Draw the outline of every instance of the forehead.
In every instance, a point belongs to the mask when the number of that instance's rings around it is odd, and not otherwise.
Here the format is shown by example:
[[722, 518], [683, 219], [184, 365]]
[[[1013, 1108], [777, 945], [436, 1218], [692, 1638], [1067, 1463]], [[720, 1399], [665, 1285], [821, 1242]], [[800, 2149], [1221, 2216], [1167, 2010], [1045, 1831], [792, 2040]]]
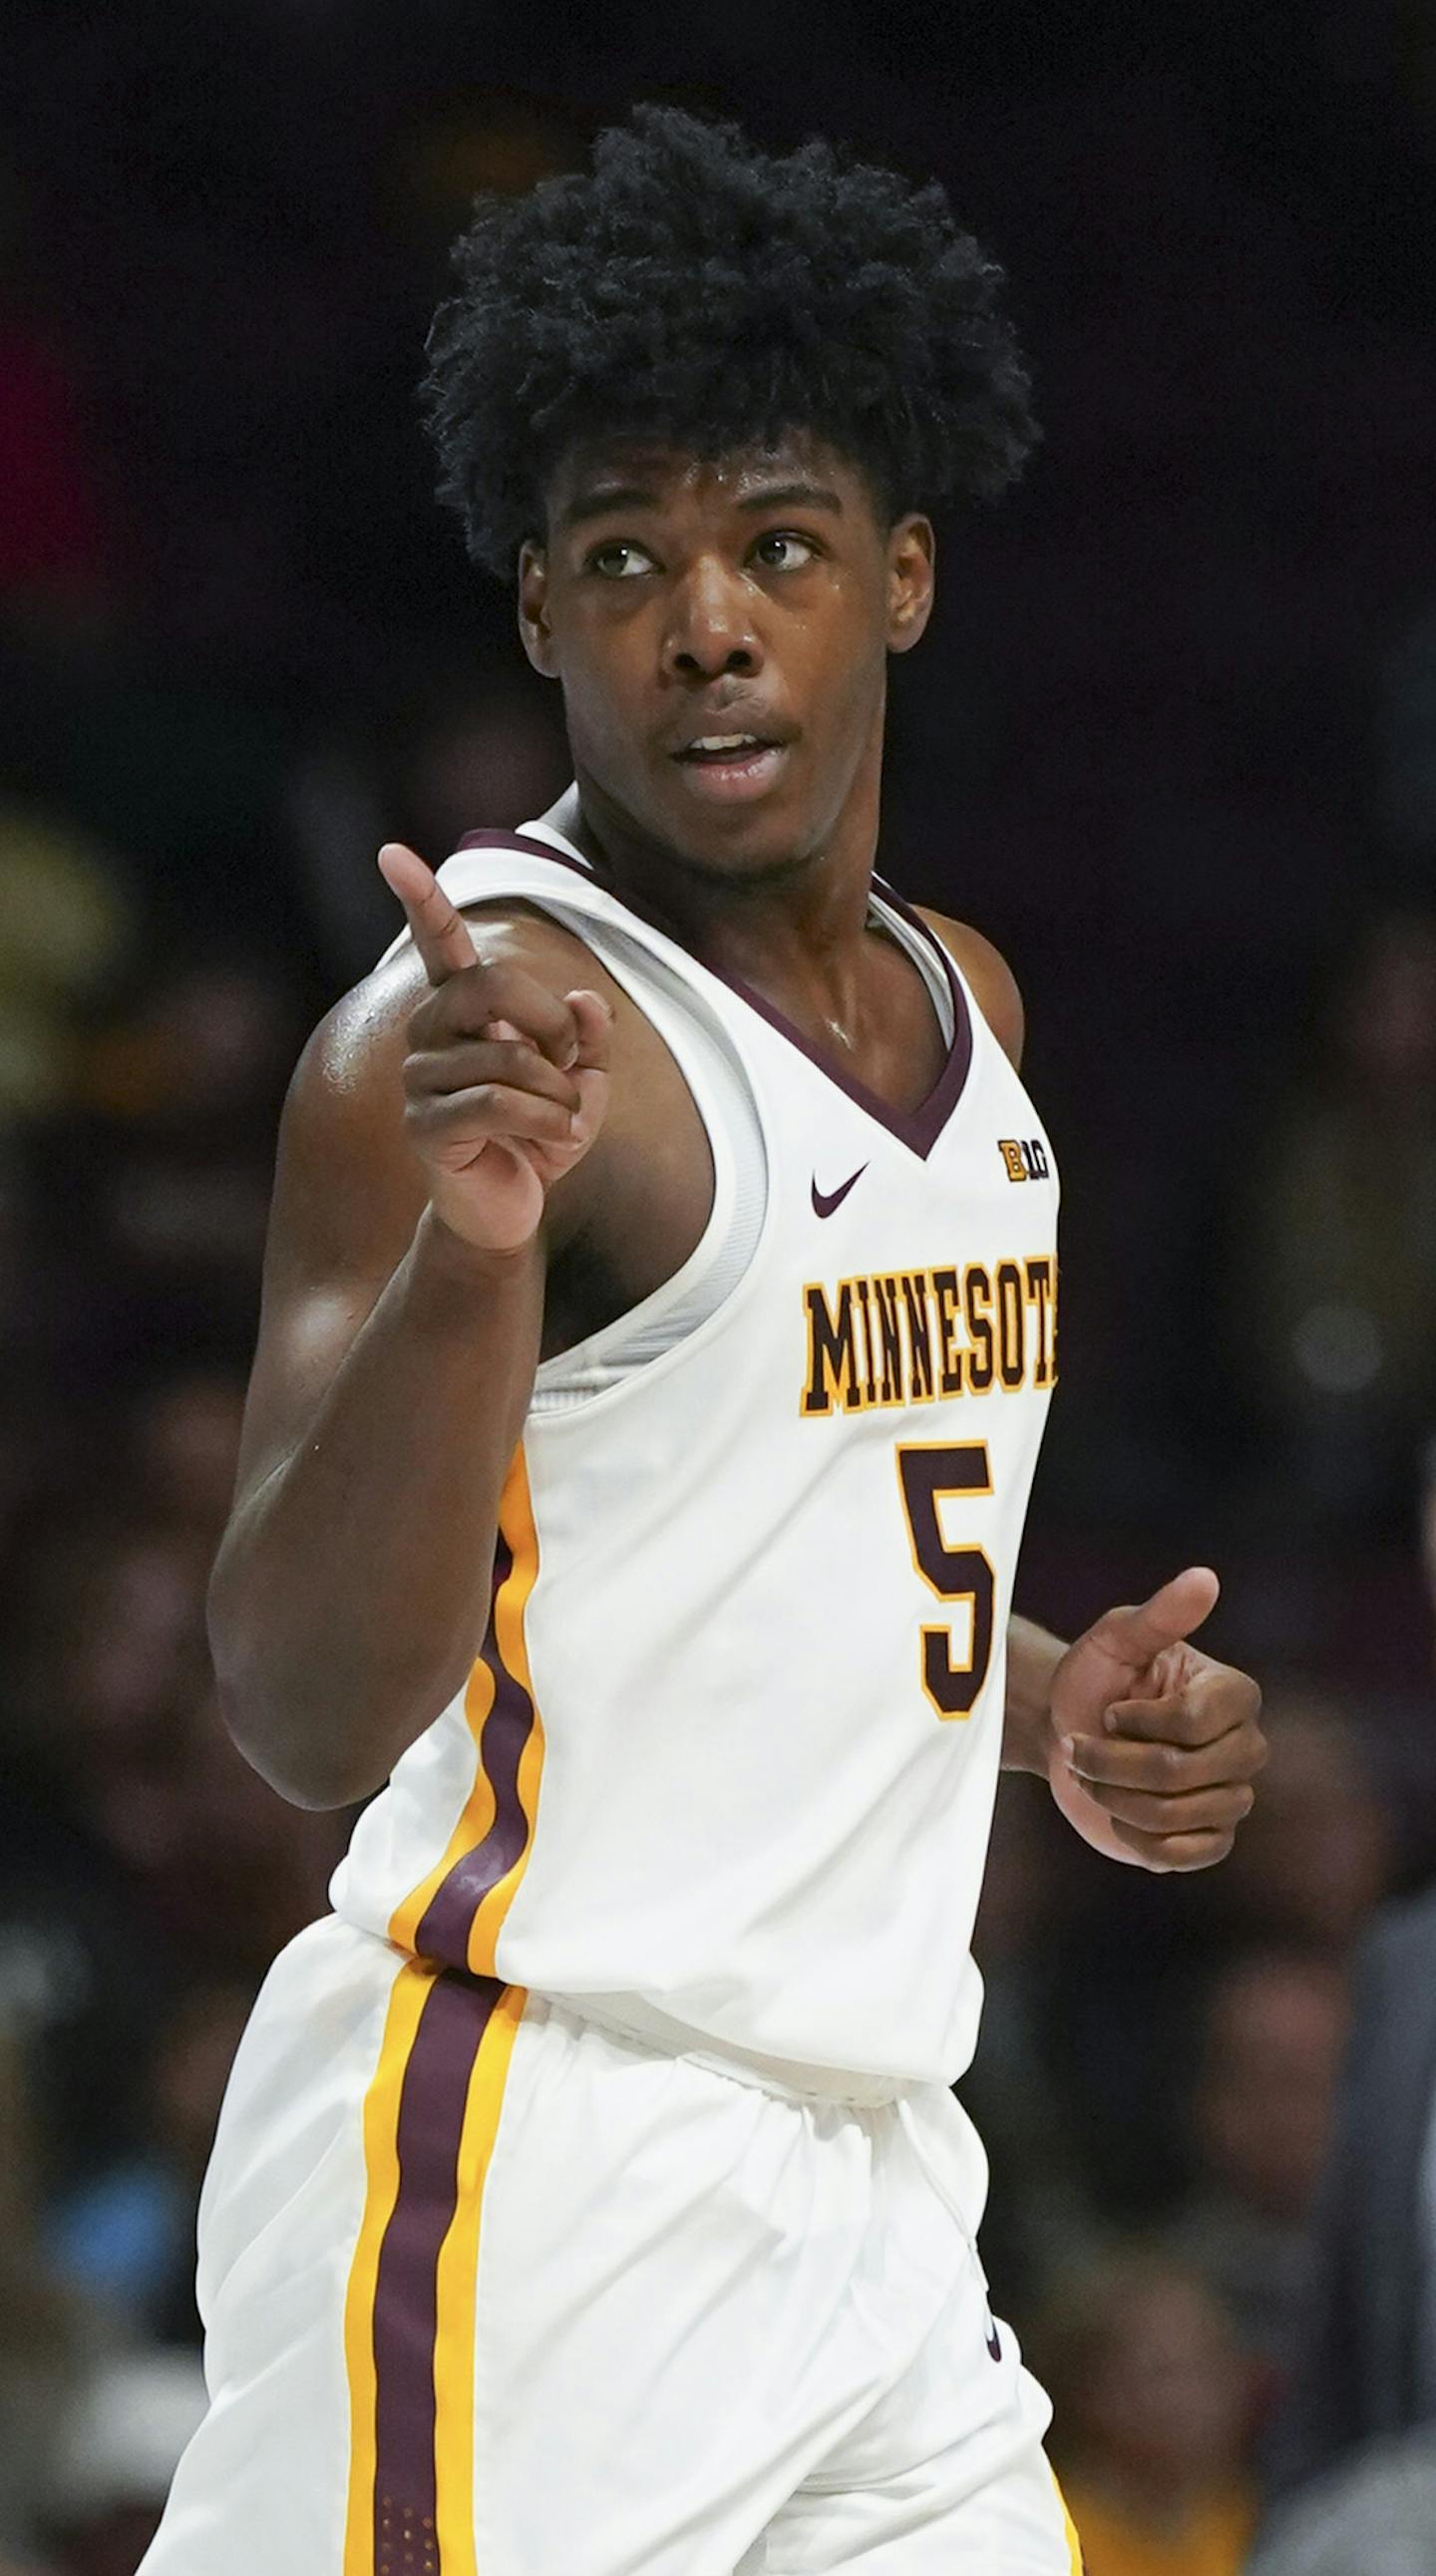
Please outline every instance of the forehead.
[[716, 515], [740, 508], [771, 488], [810, 486], [845, 516], [874, 515], [872, 498], [862, 468], [813, 433], [795, 430], [773, 440], [747, 443], [710, 455], [649, 437], [619, 434], [574, 444], [559, 461], [549, 478], [545, 495], [550, 525], [559, 528], [570, 518], [602, 505], [608, 495], [616, 507], [642, 500], [664, 511], [685, 508]]

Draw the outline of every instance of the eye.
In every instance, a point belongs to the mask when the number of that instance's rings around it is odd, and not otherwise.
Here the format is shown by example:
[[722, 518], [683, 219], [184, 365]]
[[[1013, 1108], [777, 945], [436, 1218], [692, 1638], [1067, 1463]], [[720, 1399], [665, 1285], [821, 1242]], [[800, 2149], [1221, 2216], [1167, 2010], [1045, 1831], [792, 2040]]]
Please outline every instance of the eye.
[[[758, 540], [754, 550], [766, 568], [782, 570], [797, 569], [815, 558], [817, 549], [813, 541], [793, 531], [768, 531]], [[797, 556], [770, 551], [776, 549], [802, 549]]]
[[632, 540], [612, 540], [595, 549], [588, 559], [588, 568], [606, 579], [620, 580], [655, 569], [653, 559]]

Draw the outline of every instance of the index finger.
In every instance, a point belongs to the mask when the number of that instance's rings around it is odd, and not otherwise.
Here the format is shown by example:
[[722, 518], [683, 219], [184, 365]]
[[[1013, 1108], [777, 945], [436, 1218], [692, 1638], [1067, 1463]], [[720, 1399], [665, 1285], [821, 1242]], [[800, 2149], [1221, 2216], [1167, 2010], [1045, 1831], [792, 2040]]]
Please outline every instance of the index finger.
[[1211, 1614], [1220, 1589], [1218, 1579], [1209, 1567], [1190, 1567], [1161, 1586], [1144, 1604], [1110, 1610], [1090, 1632], [1093, 1642], [1116, 1662], [1140, 1672], [1165, 1650], [1182, 1641]]
[[1192, 1677], [1181, 1689], [1152, 1698], [1117, 1699], [1106, 1714], [1104, 1725], [1117, 1740], [1163, 1743], [1196, 1752], [1239, 1737], [1262, 1747], [1255, 1768], [1265, 1761], [1265, 1748], [1256, 1726], [1262, 1696], [1256, 1684], [1230, 1667], [1213, 1667]]
[[477, 953], [467, 927], [425, 861], [403, 844], [384, 844], [377, 855], [380, 872], [403, 908], [414, 942], [431, 984], [437, 987], [477, 963]]

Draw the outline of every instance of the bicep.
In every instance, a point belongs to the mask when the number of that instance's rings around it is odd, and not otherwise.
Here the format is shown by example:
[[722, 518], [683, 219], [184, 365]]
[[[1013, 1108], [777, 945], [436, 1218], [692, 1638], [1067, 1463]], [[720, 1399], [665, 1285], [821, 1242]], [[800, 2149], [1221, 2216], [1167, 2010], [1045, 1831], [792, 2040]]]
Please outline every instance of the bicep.
[[[338, 1003], [310, 1038], [291, 1083], [281, 1124], [266, 1249], [260, 1325], [245, 1414], [237, 1489], [241, 1505], [298, 1447], [351, 1346], [410, 1248], [429, 1196], [422, 1167], [405, 1134], [403, 1069], [411, 1015], [428, 988], [413, 949], [405, 949]], [[597, 988], [611, 1004], [626, 999], [582, 943], [550, 918], [505, 906], [465, 912], [483, 962], [517, 964], [558, 994], [582, 984]], [[603, 1136], [587, 1157], [550, 1190], [545, 1233], [551, 1252], [582, 1222], [592, 1193], [603, 1186]]]

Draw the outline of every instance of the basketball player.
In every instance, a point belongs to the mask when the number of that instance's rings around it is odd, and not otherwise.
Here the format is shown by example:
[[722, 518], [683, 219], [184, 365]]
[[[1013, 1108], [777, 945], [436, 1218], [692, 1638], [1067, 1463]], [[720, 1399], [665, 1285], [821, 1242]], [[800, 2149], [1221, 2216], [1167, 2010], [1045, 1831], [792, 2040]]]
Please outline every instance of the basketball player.
[[1261, 1757], [1255, 1686], [1189, 1645], [1217, 1590], [1198, 1567], [1064, 1647], [1010, 1615], [1018, 1540], [1056, 1362], [1052, 1149], [1017, 1074], [1022, 1012], [1009, 971], [975, 930], [913, 910], [875, 877], [886, 658], [919, 642], [934, 594], [932, 503], [1004, 484], [1034, 435], [996, 277], [940, 196], [812, 145], [782, 160], [675, 112], [647, 108], [600, 141], [594, 171], [479, 210], [432, 342], [431, 423], [476, 556], [517, 573], [525, 650], [562, 688], [576, 784], [521, 833], [476, 832], [435, 878], [413, 851], [381, 854], [406, 931], [309, 1045], [286, 1112], [240, 1494], [214, 1579], [213, 1634], [225, 1709], [242, 1748], [289, 1797], [316, 1806], [369, 1798], [324, 1920], [276, 1963], [238, 2058], [204, 2199], [200, 2282], [213, 2406], [178, 2475], [149, 2576], [819, 2576], [1066, 2576], [1078, 2550], [1041, 2448], [1048, 2406], [988, 2305], [975, 2240], [986, 2186], [982, 2149], [949, 2089], [974, 2048], [980, 1985], [968, 1951], [1000, 1761], [1044, 1773], [1076, 1830], [1119, 1861], [1186, 1870], [1225, 1853]]

